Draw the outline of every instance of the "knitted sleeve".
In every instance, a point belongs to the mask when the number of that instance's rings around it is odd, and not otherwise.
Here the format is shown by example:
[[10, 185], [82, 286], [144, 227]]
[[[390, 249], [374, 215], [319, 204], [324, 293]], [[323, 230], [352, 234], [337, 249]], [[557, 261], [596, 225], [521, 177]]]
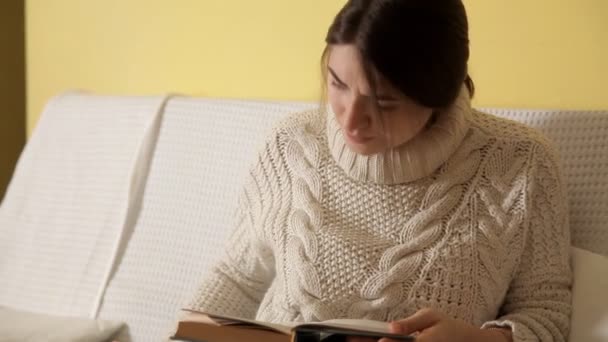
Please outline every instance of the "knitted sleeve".
[[494, 326], [511, 327], [514, 341], [566, 341], [568, 337], [571, 311], [571, 293], [572, 275], [570, 267], [570, 238], [566, 194], [561, 181], [556, 158], [544, 145], [538, 145], [532, 153], [527, 194], [528, 198], [526, 211], [527, 215], [527, 226], [523, 251], [519, 260], [517, 272], [511, 284], [502, 307], [500, 317], [495, 321], [486, 323], [483, 327]]
[[274, 257], [270, 241], [269, 227], [272, 223], [272, 213], [276, 211], [275, 205], [278, 201], [274, 198], [279, 193], [278, 184], [278, 176], [276, 172], [281, 166], [276, 164], [279, 157], [278, 150], [274, 144], [268, 143], [259, 155], [250, 170], [249, 175], [239, 199], [236, 215], [236, 226], [229, 238], [226, 246], [224, 255], [207, 275], [190, 305], [192, 309], [245, 318], [254, 318], [262, 299], [274, 277]]

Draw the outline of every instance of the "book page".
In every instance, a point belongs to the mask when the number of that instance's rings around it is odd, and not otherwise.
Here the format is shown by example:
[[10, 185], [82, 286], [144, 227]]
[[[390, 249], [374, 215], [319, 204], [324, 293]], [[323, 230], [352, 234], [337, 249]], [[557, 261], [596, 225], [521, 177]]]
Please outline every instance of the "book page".
[[200, 322], [206, 324], [217, 326], [230, 326], [237, 327], [241, 326], [245, 328], [268, 330], [290, 335], [293, 329], [297, 327], [321, 327], [334, 328], [342, 331], [365, 332], [383, 335], [391, 335], [389, 323], [379, 321], [360, 319], [336, 319], [319, 322], [302, 323], [294, 322], [287, 322], [279, 324], [229, 316], [201, 312], [192, 310], [184, 309], [188, 314], [181, 321]]
[[390, 333], [390, 328], [389, 323], [385, 322], [371, 320], [359, 319], [334, 319], [320, 322], [312, 323], [297, 324], [297, 326], [304, 326], [308, 325], [323, 326], [331, 327], [348, 330], [352, 330], [372, 332], [376, 333], [385, 334]]
[[199, 322], [219, 326], [238, 326], [258, 328], [279, 332], [285, 334], [290, 334], [293, 327], [298, 324], [292, 323], [278, 324], [241, 318], [202, 312], [186, 309], [182, 309], [189, 313], [181, 320], [188, 321]]

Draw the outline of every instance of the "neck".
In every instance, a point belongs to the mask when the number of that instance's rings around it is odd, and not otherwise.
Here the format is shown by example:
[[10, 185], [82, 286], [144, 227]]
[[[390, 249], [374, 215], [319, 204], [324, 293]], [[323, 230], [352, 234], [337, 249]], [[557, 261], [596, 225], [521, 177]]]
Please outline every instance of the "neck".
[[380, 153], [369, 156], [358, 154], [350, 149], [346, 143], [341, 129], [334, 115], [328, 105], [327, 135], [332, 156], [344, 171], [355, 180], [383, 184], [396, 184], [412, 182], [430, 175], [449, 159], [463, 140], [468, 130], [470, 124], [468, 118], [471, 110], [468, 90], [463, 87], [459, 96], [451, 106], [434, 114], [435, 118], [425, 129], [408, 142]]

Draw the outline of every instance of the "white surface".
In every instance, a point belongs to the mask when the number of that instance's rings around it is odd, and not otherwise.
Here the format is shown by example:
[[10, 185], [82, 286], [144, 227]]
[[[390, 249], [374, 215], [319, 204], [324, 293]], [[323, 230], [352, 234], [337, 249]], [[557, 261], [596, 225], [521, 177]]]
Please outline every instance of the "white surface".
[[608, 341], [608, 258], [582, 249], [573, 248], [574, 283], [573, 290], [573, 313], [571, 323], [571, 331], [569, 340], [572, 342], [603, 342]]
[[562, 169], [569, 197], [570, 211], [570, 223], [573, 245], [608, 257], [608, 112], [559, 111], [489, 109], [488, 112], [524, 123], [541, 131], [552, 141], [559, 152], [562, 162]]
[[177, 313], [191, 298], [204, 272], [223, 248], [224, 240], [233, 227], [232, 220], [237, 194], [257, 148], [261, 147], [262, 140], [275, 121], [287, 113], [300, 110], [311, 105], [180, 98], [171, 100], [166, 108], [139, 215], [122, 262], [109, 286], [99, 318], [129, 322], [131, 338], [135, 341], [157, 341], [171, 332]]
[[98, 320], [84, 318], [53, 316], [20, 311], [0, 307], [0, 342], [38, 342], [42, 341], [47, 342], [106, 342], [120, 330], [124, 325], [123, 323], [102, 321]]
[[146, 147], [146, 141], [155, 135], [152, 129], [164, 101], [163, 97], [106, 97], [81, 94], [66, 94], [53, 99], [46, 108], [36, 129], [20, 159], [10, 186], [0, 209], [0, 305], [49, 314], [94, 317], [97, 303], [104, 288], [120, 237], [133, 192], [139, 178], [140, 152]]

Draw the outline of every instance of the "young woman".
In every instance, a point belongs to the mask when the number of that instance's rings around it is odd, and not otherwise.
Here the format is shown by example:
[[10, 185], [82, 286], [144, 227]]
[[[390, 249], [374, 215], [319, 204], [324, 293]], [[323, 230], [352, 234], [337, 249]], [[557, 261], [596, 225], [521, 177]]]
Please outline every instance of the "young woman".
[[565, 194], [553, 150], [539, 134], [521, 125], [476, 111], [469, 104], [475, 88], [467, 72], [469, 49], [467, 17], [461, 0], [351, 0], [344, 6], [329, 29], [323, 61], [328, 103], [325, 109], [290, 116], [276, 127], [256, 160], [240, 200], [236, 228], [228, 243], [226, 254], [204, 281], [192, 304], [193, 309], [270, 321], [315, 321], [336, 318], [362, 318], [391, 321], [394, 332], [417, 335], [417, 341], [564, 341], [568, 335], [571, 296], [570, 245]]

